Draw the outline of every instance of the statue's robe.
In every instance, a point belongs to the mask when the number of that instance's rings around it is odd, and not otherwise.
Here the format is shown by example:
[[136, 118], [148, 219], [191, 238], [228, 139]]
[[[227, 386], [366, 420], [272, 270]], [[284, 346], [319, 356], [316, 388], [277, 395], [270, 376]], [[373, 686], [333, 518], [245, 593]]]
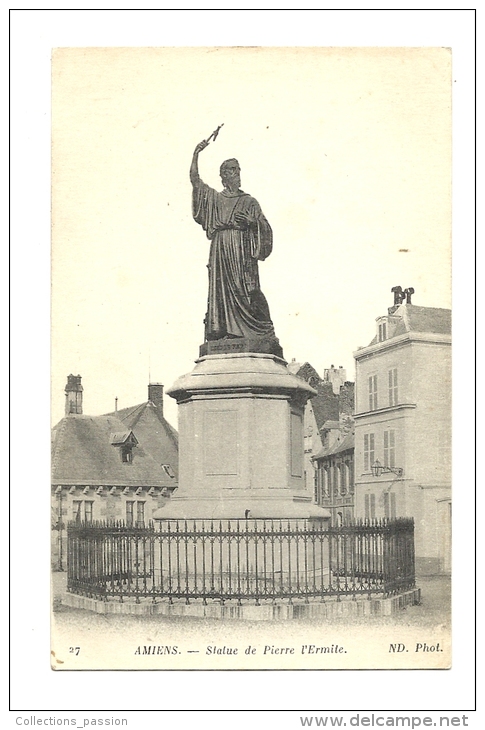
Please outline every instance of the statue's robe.
[[[267, 302], [260, 288], [258, 268], [258, 260], [263, 260], [272, 252], [272, 230], [257, 201], [249, 195], [241, 191], [232, 194], [227, 191], [218, 192], [201, 181], [193, 186], [193, 217], [203, 228], [211, 242], [208, 268], [209, 272], [208, 306], [205, 322], [205, 340], [216, 340], [225, 337], [244, 337], [253, 339], [274, 335], [274, 329]], [[242, 230], [236, 222], [235, 215], [239, 212], [249, 213], [257, 222], [251, 229]]]

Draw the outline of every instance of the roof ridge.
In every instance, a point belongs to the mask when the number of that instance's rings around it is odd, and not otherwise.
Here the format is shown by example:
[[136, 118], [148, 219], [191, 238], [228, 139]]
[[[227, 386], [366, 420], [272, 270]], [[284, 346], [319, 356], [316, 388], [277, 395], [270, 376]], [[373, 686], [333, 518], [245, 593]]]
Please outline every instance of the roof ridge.
[[412, 303], [414, 304], [406, 304], [400, 305], [408, 309], [408, 311], [412, 309], [435, 310], [440, 310], [449, 312], [453, 311], [448, 307], [433, 307], [416, 304]]
[[165, 431], [176, 447], [178, 448], [178, 434], [176, 430], [167, 420], [164, 416], [163, 413], [158, 411], [158, 407], [155, 406], [155, 412], [158, 419], [162, 426], [164, 427]]
[[132, 415], [135, 414], [132, 422], [131, 423], [131, 429], [134, 429], [139, 421], [143, 413], [146, 409], [148, 406], [148, 401], [141, 404], [137, 407], [138, 409], [138, 413], [136, 413], [136, 407], [134, 410], [132, 414]]
[[[111, 412], [104, 415], [116, 417], [123, 422], [128, 418], [134, 415], [138, 409], [143, 409], [147, 404], [147, 402], [143, 402], [143, 403], [133, 406], [121, 409], [117, 411]], [[121, 416], [121, 412], [123, 415]], [[125, 411], [125, 413], [122, 412]]]
[[[163, 407], [161, 410], [153, 401], [148, 400], [131, 408], [129, 412], [122, 418], [120, 419], [124, 424], [126, 419], [134, 416], [133, 420], [130, 427], [134, 429], [146, 409], [150, 406], [153, 408], [157, 418], [176, 447], [178, 447], [178, 435], [176, 430], [166, 419], [163, 414]], [[107, 414], [119, 417], [119, 412], [115, 413]]]

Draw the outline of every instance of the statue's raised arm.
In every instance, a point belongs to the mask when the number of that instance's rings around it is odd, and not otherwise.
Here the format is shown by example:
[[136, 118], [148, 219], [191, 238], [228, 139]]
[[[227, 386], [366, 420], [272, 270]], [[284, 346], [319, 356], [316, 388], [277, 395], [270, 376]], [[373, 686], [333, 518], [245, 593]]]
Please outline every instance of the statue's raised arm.
[[190, 178], [192, 185], [196, 185], [200, 183], [200, 178], [198, 168], [198, 157], [201, 151], [202, 151], [207, 147], [209, 143], [207, 140], [203, 140], [196, 146], [194, 151], [190, 168]]

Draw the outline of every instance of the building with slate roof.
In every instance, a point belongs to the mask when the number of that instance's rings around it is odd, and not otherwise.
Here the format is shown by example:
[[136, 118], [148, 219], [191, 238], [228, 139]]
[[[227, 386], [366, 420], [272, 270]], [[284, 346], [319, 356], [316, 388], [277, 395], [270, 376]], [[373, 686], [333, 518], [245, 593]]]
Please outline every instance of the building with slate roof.
[[117, 417], [124, 425], [126, 429], [133, 430], [143, 447], [161, 467], [169, 473], [176, 484], [178, 480], [178, 433], [164, 417], [163, 402], [163, 385], [156, 383], [148, 385], [148, 400], [143, 403], [129, 408], [119, 409], [108, 415]]
[[355, 478], [354, 461], [355, 440], [353, 430], [347, 433], [339, 429], [333, 437], [332, 442], [323, 447], [313, 458], [315, 473], [315, 502], [331, 512], [331, 526], [338, 526], [349, 523], [354, 517]]
[[305, 481], [307, 490], [316, 492], [315, 455], [336, 442], [353, 428], [354, 390], [354, 383], [346, 380], [346, 371], [342, 367], [325, 369], [323, 379], [309, 362], [301, 363], [292, 360], [288, 367], [291, 373], [301, 378], [318, 392], [307, 401], [304, 416], [304, 429]]
[[446, 309], [417, 306], [411, 303], [411, 290], [406, 290], [407, 300], [404, 304], [401, 287], [394, 287], [395, 302], [386, 315], [376, 318], [376, 333], [369, 345], [356, 351], [355, 467], [355, 516], [368, 519], [399, 516], [412, 516], [415, 521], [416, 568], [422, 575], [450, 571], [451, 515], [451, 311]]
[[149, 400], [137, 406], [102, 416], [90, 416], [82, 414], [82, 389], [80, 376], [69, 376], [66, 388], [66, 416], [52, 429], [52, 566], [63, 571], [66, 566], [66, 528], [69, 521], [123, 520], [128, 524], [145, 525], [151, 520], [153, 512], [163, 506], [177, 486], [178, 462], [178, 448], [177, 433], [163, 417], [163, 385], [149, 385]]

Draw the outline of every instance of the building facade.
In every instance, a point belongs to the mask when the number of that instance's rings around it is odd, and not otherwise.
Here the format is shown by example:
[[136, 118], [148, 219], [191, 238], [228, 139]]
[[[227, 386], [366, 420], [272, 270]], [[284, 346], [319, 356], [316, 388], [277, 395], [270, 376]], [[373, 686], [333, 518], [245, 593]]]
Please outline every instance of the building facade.
[[345, 369], [341, 366], [336, 369], [333, 365], [325, 370], [323, 379], [310, 363], [298, 363], [293, 360], [288, 366], [289, 370], [306, 382], [318, 392], [310, 398], [306, 405], [304, 415], [304, 465], [306, 489], [310, 492], [315, 492], [316, 482], [316, 467], [315, 456], [339, 441], [353, 430], [354, 388], [354, 383], [347, 381]]
[[325, 435], [326, 446], [313, 457], [315, 473], [315, 502], [331, 512], [331, 525], [335, 527], [347, 524], [353, 520], [355, 511], [354, 435], [353, 430], [345, 434], [339, 428], [330, 430]]
[[355, 352], [356, 373], [355, 444], [355, 516], [363, 519], [388, 518], [409, 516], [415, 519], [416, 569], [422, 574], [446, 573], [450, 570], [451, 520], [451, 310], [412, 305], [409, 289], [406, 303], [396, 298], [396, 291], [403, 291], [395, 286], [395, 302], [386, 315], [376, 318], [376, 335], [369, 345]]
[[150, 521], [155, 510], [163, 506], [177, 486], [178, 462], [177, 433], [163, 418], [163, 386], [150, 384], [148, 401], [133, 408], [101, 416], [90, 416], [82, 414], [82, 392], [81, 377], [70, 375], [66, 387], [66, 416], [52, 429], [52, 485], [51, 489], [52, 549], [52, 567], [63, 571], [66, 567], [67, 543], [67, 523], [72, 520], [90, 523], [100, 520], [122, 520], [128, 525], [144, 526]]

